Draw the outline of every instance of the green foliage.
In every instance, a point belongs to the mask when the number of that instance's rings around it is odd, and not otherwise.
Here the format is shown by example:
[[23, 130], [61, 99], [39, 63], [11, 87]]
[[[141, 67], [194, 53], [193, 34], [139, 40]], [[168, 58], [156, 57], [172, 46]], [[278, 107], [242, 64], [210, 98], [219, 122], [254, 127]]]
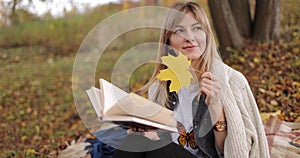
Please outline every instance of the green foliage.
[[24, 9], [19, 9], [15, 10], [15, 11], [14, 15], [12, 15], [11, 14], [10, 19], [13, 24], [16, 24], [30, 21], [37, 20], [38, 18], [37, 16], [28, 11]]
[[33, 21], [25, 22], [15, 25], [5, 26], [0, 29], [0, 48], [7, 48], [25, 46], [39, 46], [43, 47], [47, 49], [49, 54], [62, 55], [66, 55], [75, 54], [81, 43], [84, 38], [91, 29], [102, 20], [112, 14], [120, 10], [117, 6], [107, 12], [109, 6], [103, 6], [98, 8], [97, 8], [87, 14], [70, 16], [64, 18], [54, 19], [46, 19], [37, 21]]
[[91, 29], [85, 26], [83, 21], [84, 17], [78, 17], [75, 19], [62, 19], [38, 21], [27, 22], [17, 25], [2, 28], [0, 31], [0, 47], [7, 48], [23, 46], [42, 46], [45, 48], [50, 48], [53, 54], [67, 54], [66, 52], [70, 51], [74, 51], [74, 48], [78, 48], [80, 42], [83, 38], [87, 31], [87, 30], [78, 30], [81, 28]]

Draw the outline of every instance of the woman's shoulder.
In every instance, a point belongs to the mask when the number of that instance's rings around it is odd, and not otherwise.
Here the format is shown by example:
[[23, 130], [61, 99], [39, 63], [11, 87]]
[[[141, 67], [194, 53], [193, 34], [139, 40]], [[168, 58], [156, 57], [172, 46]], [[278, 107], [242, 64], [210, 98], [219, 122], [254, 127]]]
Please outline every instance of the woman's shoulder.
[[214, 63], [215, 69], [220, 72], [216, 72], [218, 73], [222, 73], [221, 74], [229, 77], [229, 79], [233, 80], [237, 79], [235, 80], [246, 80], [245, 76], [239, 71], [231, 67], [222, 61], [216, 60]]
[[248, 85], [248, 82], [244, 74], [237, 70], [224, 63], [225, 65], [228, 69], [229, 72], [230, 70], [229, 83], [232, 85], [234, 85], [238, 87], [243, 88], [247, 85]]

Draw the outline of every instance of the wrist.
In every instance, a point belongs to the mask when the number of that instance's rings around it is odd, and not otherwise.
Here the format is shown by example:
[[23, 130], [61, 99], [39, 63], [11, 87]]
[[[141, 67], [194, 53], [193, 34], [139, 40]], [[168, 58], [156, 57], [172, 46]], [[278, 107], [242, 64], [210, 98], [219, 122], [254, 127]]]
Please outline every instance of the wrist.
[[214, 130], [218, 132], [222, 132], [226, 130], [227, 130], [227, 124], [224, 112], [223, 108], [214, 126]]
[[218, 121], [226, 121], [225, 114], [224, 113], [224, 109], [222, 107], [222, 109], [217, 120]]
[[218, 132], [222, 132], [227, 130], [227, 125], [226, 121], [217, 121], [215, 125], [214, 126], [214, 130]]

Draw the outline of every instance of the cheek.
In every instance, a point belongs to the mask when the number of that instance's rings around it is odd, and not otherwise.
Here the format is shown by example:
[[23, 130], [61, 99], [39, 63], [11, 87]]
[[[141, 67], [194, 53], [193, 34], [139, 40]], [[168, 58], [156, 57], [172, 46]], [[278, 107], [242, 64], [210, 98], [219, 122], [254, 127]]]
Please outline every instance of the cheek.
[[203, 31], [203, 33], [199, 34], [198, 39], [198, 41], [202, 48], [203, 46], [205, 49], [206, 45], [206, 35]]
[[174, 47], [175, 49], [180, 50], [181, 49], [183, 40], [182, 41], [183, 38], [179, 36], [173, 35], [171, 35], [169, 39], [170, 41], [170, 46]]

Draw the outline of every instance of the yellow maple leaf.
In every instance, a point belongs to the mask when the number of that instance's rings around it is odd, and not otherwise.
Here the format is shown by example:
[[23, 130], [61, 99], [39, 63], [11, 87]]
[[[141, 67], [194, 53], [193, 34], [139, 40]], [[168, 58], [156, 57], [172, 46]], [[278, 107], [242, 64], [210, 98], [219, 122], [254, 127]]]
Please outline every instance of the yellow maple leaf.
[[189, 70], [191, 63], [191, 61], [187, 59], [188, 58], [180, 53], [179, 54], [177, 57], [170, 55], [161, 57], [162, 61], [162, 63], [168, 67], [168, 68], [164, 70], [160, 70], [160, 73], [155, 77], [163, 81], [171, 80], [169, 81], [171, 81], [170, 88], [169, 87], [170, 91], [171, 92], [175, 91], [177, 94], [181, 87], [188, 87], [190, 84], [192, 76], [191, 72]]

